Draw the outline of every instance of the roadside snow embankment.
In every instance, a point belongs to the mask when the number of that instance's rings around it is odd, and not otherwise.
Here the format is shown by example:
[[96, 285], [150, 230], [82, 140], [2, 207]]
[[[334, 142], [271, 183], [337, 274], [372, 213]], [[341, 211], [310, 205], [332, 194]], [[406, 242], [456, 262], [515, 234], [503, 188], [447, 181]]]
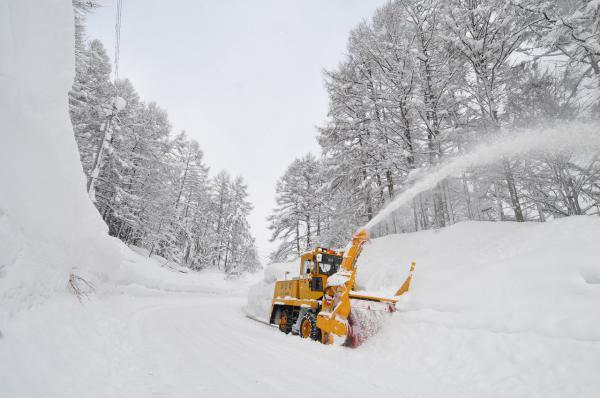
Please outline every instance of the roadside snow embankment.
[[299, 270], [299, 261], [292, 261], [294, 262], [278, 263], [272, 264], [264, 270], [264, 278], [260, 281], [251, 287], [248, 293], [248, 302], [244, 310], [249, 315], [262, 320], [269, 321], [271, 306], [271, 300], [273, 296], [275, 281], [281, 279], [292, 278], [298, 276]]
[[[401, 314], [394, 317], [387, 329], [393, 335], [396, 322], [430, 323], [451, 327], [489, 330], [499, 332], [534, 332], [545, 336], [600, 341], [600, 217], [571, 217], [546, 223], [513, 223], [465, 222], [443, 229], [382, 237], [367, 244], [359, 260], [357, 283], [361, 289], [388, 294], [395, 292], [405, 278], [411, 261], [417, 261], [415, 276], [409, 296], [397, 304]], [[296, 272], [297, 262], [288, 265], [276, 264], [267, 269], [265, 280], [250, 289], [247, 310], [254, 316], [267, 320], [274, 283], [273, 273], [291, 267]]]
[[122, 244], [107, 236], [107, 228], [88, 197], [85, 188], [85, 181], [69, 117], [67, 95], [73, 81], [74, 67], [73, 39], [74, 35], [72, 3], [63, 1], [36, 2], [28, 0], [1, 0], [0, 5], [0, 78], [0, 120], [7, 135], [0, 146], [0, 296], [4, 309], [24, 307], [66, 290], [69, 274], [82, 272], [98, 281], [113, 273], [122, 260]]
[[[31, 0], [0, 0], [0, 118], [5, 136], [0, 147], [0, 330], [9, 315], [56, 296], [65, 295], [72, 274], [86, 279], [98, 291], [117, 288], [120, 292], [124, 285], [163, 290], [204, 291], [221, 291], [209, 282], [192, 277], [185, 278], [135, 254], [120, 241], [108, 236], [106, 225], [86, 193], [86, 178], [83, 172], [69, 117], [68, 92], [73, 82], [74, 68], [74, 22], [71, 2], [62, 0], [35, 1]], [[80, 282], [82, 288], [90, 287], [86, 283]]]

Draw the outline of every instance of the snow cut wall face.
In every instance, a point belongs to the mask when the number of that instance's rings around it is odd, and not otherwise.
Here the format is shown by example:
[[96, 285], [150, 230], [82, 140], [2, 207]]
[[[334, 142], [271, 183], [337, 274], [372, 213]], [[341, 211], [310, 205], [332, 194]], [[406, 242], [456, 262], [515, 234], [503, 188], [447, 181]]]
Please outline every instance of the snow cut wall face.
[[69, 272], [74, 268], [96, 270], [104, 264], [115, 263], [116, 243], [106, 235], [106, 227], [86, 194], [85, 181], [70, 121], [68, 107], [68, 92], [73, 82], [74, 70], [74, 26], [71, 0], [0, 0], [0, 114], [1, 126], [0, 163], [0, 300], [25, 295], [34, 296], [65, 288]]

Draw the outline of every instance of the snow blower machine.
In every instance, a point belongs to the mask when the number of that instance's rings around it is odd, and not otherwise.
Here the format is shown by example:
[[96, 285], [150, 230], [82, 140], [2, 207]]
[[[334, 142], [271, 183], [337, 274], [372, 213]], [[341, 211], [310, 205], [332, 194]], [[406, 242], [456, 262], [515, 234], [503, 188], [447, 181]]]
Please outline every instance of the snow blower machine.
[[282, 332], [296, 334], [303, 338], [309, 338], [327, 344], [334, 344], [334, 336], [344, 338], [343, 346], [356, 347], [378, 331], [387, 315], [396, 311], [395, 305], [401, 295], [409, 291], [415, 265], [414, 261], [410, 267], [410, 272], [398, 291], [391, 297], [375, 296], [354, 291], [357, 268], [357, 260], [365, 243], [369, 240], [369, 232], [361, 229], [353, 236], [352, 243], [344, 253], [319, 247], [300, 256], [300, 276], [287, 280], [276, 281], [269, 323], [277, 325]]

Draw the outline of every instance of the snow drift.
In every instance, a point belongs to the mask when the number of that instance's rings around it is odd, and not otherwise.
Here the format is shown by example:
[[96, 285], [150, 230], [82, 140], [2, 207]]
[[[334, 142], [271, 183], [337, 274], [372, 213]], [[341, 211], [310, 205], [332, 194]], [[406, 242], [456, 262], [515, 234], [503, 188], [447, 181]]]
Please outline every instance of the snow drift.
[[263, 320], [268, 320], [270, 315], [271, 305], [271, 300], [273, 297], [274, 288], [276, 280], [297, 277], [299, 273], [299, 260], [285, 263], [276, 263], [272, 264], [264, 270], [264, 278], [259, 282], [252, 286], [248, 293], [248, 302], [244, 309], [247, 314]]
[[[394, 294], [406, 276], [411, 261], [416, 261], [417, 265], [410, 295], [397, 304], [403, 314], [395, 317], [412, 323], [427, 322], [453, 327], [477, 328], [505, 332], [534, 332], [548, 336], [600, 341], [600, 269], [600, 217], [581, 217], [567, 218], [546, 223], [515, 223], [465, 222], [443, 229], [388, 236], [372, 240], [365, 248], [359, 260], [357, 283], [360, 289], [385, 294]], [[250, 289], [247, 311], [257, 317], [268, 320], [275, 273], [281, 274], [285, 269], [298, 273], [297, 263], [273, 265], [267, 270], [265, 280]], [[395, 333], [391, 325], [388, 333]]]

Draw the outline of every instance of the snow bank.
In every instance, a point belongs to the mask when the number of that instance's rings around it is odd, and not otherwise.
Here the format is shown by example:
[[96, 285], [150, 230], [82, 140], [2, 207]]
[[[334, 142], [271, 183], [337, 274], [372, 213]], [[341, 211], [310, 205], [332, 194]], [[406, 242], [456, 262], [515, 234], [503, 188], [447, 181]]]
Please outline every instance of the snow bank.
[[68, 113], [67, 93], [72, 84], [74, 71], [72, 6], [70, 1], [1, 0], [0, 5], [0, 88], [0, 118], [5, 136], [0, 147], [0, 258], [0, 299], [22, 304], [65, 290], [70, 273], [77, 270], [102, 278], [100, 271], [107, 273], [120, 261], [121, 248], [117, 241], [108, 237], [105, 226], [86, 194], [84, 177]]
[[299, 274], [299, 269], [300, 265], [299, 260], [285, 263], [274, 263], [265, 268], [264, 273], [264, 278], [260, 281], [250, 287], [248, 294], [248, 302], [244, 310], [249, 315], [264, 320], [269, 320], [271, 305], [271, 300], [273, 296], [275, 281], [281, 279], [297, 277]]
[[600, 340], [600, 312], [596, 310], [600, 304], [600, 217], [571, 217], [547, 223], [501, 223], [471, 222], [461, 223], [446, 229], [379, 238], [373, 241], [364, 252], [357, 280], [361, 286], [369, 290], [394, 291], [401, 282], [409, 262], [415, 259], [417, 266], [410, 299], [403, 307], [415, 321], [435, 321], [444, 325], [477, 328], [506, 332], [532, 331], [552, 337], [567, 337], [585, 340]]
[[108, 236], [106, 226], [87, 195], [86, 182], [69, 118], [68, 95], [74, 77], [74, 29], [72, 5], [69, 0], [0, 0], [0, 116], [3, 138], [0, 148], [0, 321], [7, 319], [3, 316], [58, 295], [66, 294], [70, 274], [76, 274], [91, 282], [99, 293], [136, 286], [145, 289], [222, 292], [207, 274], [187, 276], [134, 253], [117, 239]]
[[[361, 289], [388, 294], [395, 292], [406, 277], [410, 262], [414, 260], [417, 264], [411, 294], [399, 304], [401, 315], [395, 316], [393, 322], [432, 323], [449, 327], [491, 330], [501, 332], [533, 332], [551, 337], [562, 337], [585, 340], [600, 340], [600, 258], [600, 217], [571, 217], [546, 223], [515, 223], [465, 222], [440, 230], [388, 236], [372, 240], [365, 248], [359, 260], [357, 283]], [[250, 290], [248, 309], [255, 317], [267, 318], [274, 279], [270, 277]], [[401, 325], [389, 325], [389, 333], [394, 334], [393, 328]]]
[[[206, 270], [198, 272], [192, 271], [177, 264], [169, 263], [161, 257], [154, 255], [151, 260], [126, 248], [122, 253], [123, 259], [109, 280], [102, 285], [102, 293], [110, 295], [116, 292], [139, 296], [148, 296], [163, 295], [167, 293], [200, 293], [206, 295], [245, 294], [248, 286], [256, 282], [260, 274], [244, 274], [231, 279], [222, 272], [214, 270]], [[144, 253], [143, 249], [137, 251]]]

